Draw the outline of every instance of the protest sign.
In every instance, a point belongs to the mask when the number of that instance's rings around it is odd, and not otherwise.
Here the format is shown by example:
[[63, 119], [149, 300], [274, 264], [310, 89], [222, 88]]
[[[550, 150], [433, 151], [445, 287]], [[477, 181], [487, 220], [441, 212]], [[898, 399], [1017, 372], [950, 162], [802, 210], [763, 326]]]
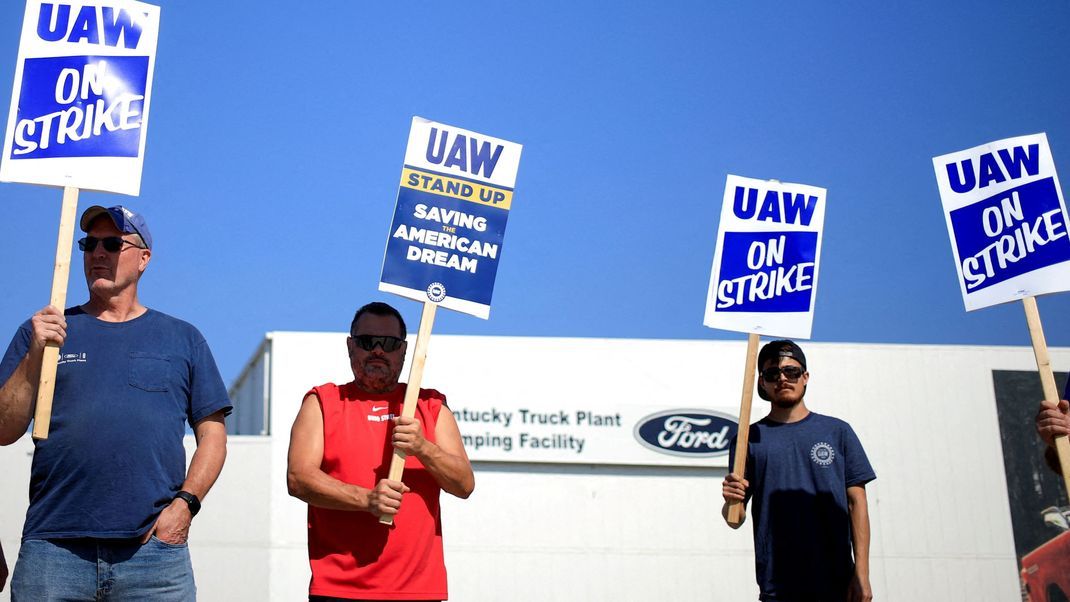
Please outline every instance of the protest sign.
[[0, 168], [0, 181], [80, 188], [134, 195], [139, 194], [159, 24], [159, 7], [129, 0], [72, 0], [61, 3], [27, 0]]
[[[64, 187], [50, 305], [64, 310], [79, 190], [83, 188], [132, 195], [139, 195], [159, 22], [159, 7], [130, 0], [70, 0], [62, 3], [27, 0], [3, 147], [0, 151], [0, 181]], [[33, 438], [45, 439], [48, 435], [59, 348], [49, 345], [44, 350], [35, 409]]]
[[752, 179], [728, 175], [724, 195], [719, 228], [708, 293], [704, 325], [732, 331], [809, 339], [816, 293], [826, 190], [818, 187]]
[[[709, 327], [749, 333], [734, 460], [732, 472], [742, 478], [745, 469], [759, 340], [761, 334], [792, 338], [809, 338], [812, 326], [824, 216], [825, 189], [812, 186], [759, 180], [728, 175], [726, 183], [708, 294], [704, 324]], [[743, 520], [742, 503], [729, 504], [727, 521], [737, 527]]]
[[[1042, 133], [1001, 140], [932, 158], [965, 307], [969, 311], [1016, 300], [1022, 300], [1046, 401], [1056, 404], [1059, 400], [1035, 296], [1041, 294], [1070, 290], [1070, 239], [1066, 207], [1046, 135]], [[1070, 492], [1070, 441], [1064, 436], [1055, 440], [1066, 488]]]
[[444, 307], [486, 319], [489, 315], [492, 295], [517, 173], [522, 145], [420, 118], [413, 117], [394, 216], [386, 249], [379, 289], [419, 301], [430, 301]]
[[[401, 416], [414, 417], [435, 312], [438, 305], [485, 319], [489, 317], [492, 294], [521, 153], [522, 145], [414, 116], [411, 126], [401, 180], [383, 263], [379, 289], [424, 303]], [[395, 447], [388, 478], [401, 481], [406, 454]], [[379, 522], [391, 525], [392, 518], [384, 515]]]
[[1070, 290], [1070, 237], [1067, 232], [1067, 212], [1046, 135], [1042, 133], [1002, 140], [934, 158], [933, 162], [965, 306], [968, 311], [1040, 294]]

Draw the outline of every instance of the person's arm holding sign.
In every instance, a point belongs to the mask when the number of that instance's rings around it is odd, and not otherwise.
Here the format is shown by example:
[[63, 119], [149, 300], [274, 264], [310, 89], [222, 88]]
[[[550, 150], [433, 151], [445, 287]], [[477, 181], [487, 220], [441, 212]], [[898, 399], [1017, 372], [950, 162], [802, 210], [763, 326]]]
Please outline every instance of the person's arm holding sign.
[[[1070, 435], [1070, 405], [1065, 398], [1055, 403], [1050, 402], [1045, 400], [1041, 401], [1036, 420], [1036, 429], [1038, 434], [1047, 446], [1045, 453], [1045, 460], [1051, 469], [1058, 473], [1061, 471], [1059, 459], [1055, 447], [1055, 437]], [[1064, 398], [1068, 396], [1064, 391]]]
[[309, 394], [305, 398], [292, 427], [288, 458], [287, 485], [290, 495], [317, 507], [340, 510], [369, 512], [377, 517], [396, 514], [400, 506], [402, 495], [410, 489], [400, 482], [383, 479], [373, 488], [369, 489], [335, 479], [321, 469], [324, 442], [322, 409], [316, 394]]
[[[1022, 302], [1045, 400], [1038, 415], [1036, 429], [1049, 447], [1046, 457], [1049, 464], [1062, 473], [1064, 489], [1070, 491], [1070, 444], [1062, 427], [1065, 402], [1060, 402], [1036, 299], [1040, 295], [1070, 291], [1070, 247], [1065, 236], [1068, 226], [1066, 205], [1046, 134], [1040, 133], [995, 141], [968, 149], [934, 157], [933, 163], [965, 308], [970, 311], [1009, 302]], [[991, 177], [984, 168], [975, 174], [972, 165], [995, 165], [998, 159], [1013, 157], [1029, 162], [1029, 169], [1008, 171], [1007, 176]], [[1021, 244], [1012, 249], [1015, 261], [992, 261], [992, 251], [1028, 233], [1046, 245]], [[993, 227], [990, 216], [1002, 216], [998, 227]]]
[[[725, 501], [722, 510], [722, 515], [726, 522], [730, 526], [735, 529], [742, 525], [746, 518], [746, 490], [749, 485], [747, 480], [737, 476], [733, 473], [729, 473], [724, 480], [722, 487], [722, 495]], [[736, 503], [741, 504], [740, 509], [740, 521], [737, 525], [730, 522], [728, 516], [730, 506]]]
[[855, 566], [855, 573], [850, 583], [848, 602], [870, 602], [873, 598], [869, 577], [869, 564], [870, 530], [867, 496], [864, 485], [847, 487], [848, 504], [851, 527], [852, 544]]
[[435, 430], [436, 444], [429, 441], [424, 437], [421, 422], [417, 418], [396, 417], [392, 441], [394, 446], [408, 455], [413, 455], [417, 457], [443, 490], [457, 497], [467, 499], [474, 489], [474, 475], [464, 447], [456, 421], [451, 412], [444, 405], [440, 411]]
[[33, 415], [44, 348], [49, 344], [61, 347], [66, 337], [66, 322], [62, 312], [51, 306], [47, 306], [33, 315], [30, 321], [31, 330], [29, 334], [28, 350], [26, 340], [20, 340], [21, 333], [17, 334], [4, 360], [12, 362], [21, 345], [25, 351], [14, 370], [0, 389], [0, 445], [9, 445], [18, 440], [27, 430]]

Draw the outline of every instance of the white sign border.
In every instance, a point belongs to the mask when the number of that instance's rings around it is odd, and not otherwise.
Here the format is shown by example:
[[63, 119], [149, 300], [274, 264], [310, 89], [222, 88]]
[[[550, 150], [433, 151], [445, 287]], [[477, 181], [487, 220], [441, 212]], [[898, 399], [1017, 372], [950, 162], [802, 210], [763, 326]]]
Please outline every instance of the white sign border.
[[[822, 247], [827, 189], [811, 185], [750, 178], [727, 174], [714, 256], [711, 270], [704, 321], [705, 326], [730, 331], [796, 339], [810, 339], [818, 288], [821, 251]], [[716, 299], [725, 233], [729, 230], [733, 232], [767, 232], [784, 231], [817, 233], [817, 243], [810, 308], [805, 312], [716, 312]], [[819, 201], [809, 227], [796, 224], [750, 220], [741, 220], [734, 215], [731, 208], [736, 186], [778, 190], [817, 196]]]
[[[960, 289], [966, 311], [971, 311], [1035, 296], [1070, 290], [1070, 261], [1043, 267], [974, 292], [967, 291], [950, 212], [1026, 184], [1052, 177], [1066, 223], [1070, 224], [1064, 197], [1046, 134], [1042, 133], [1020, 136], [998, 140], [960, 151], [938, 156], [932, 159]], [[965, 193], [957, 193], [951, 189], [946, 169], [947, 163], [958, 162], [968, 158], [976, 159], [982, 154], [1016, 146], [1026, 146], [1033, 143], [1039, 144], [1039, 165], [1037, 174], [986, 186], [983, 190], [975, 188]]]
[[[72, 14], [82, 6], [116, 6], [147, 15], [138, 49], [64, 42], [44, 42], [36, 37], [36, 23], [43, 0], [27, 0], [12, 90], [11, 102], [0, 163], [0, 181], [60, 187], [68, 187], [137, 196], [140, 190], [147, 139], [155, 64], [160, 22], [160, 7], [134, 0], [68, 0]], [[137, 157], [62, 157], [12, 160], [10, 156], [13, 143], [25, 61], [29, 58], [60, 56], [80, 56], [88, 54], [114, 56], [145, 56], [148, 48], [148, 68], [141, 120], [141, 135]]]
[[[502, 188], [514, 189], [523, 145], [521, 144], [420, 117], [414, 116], [411, 122], [403, 168], [412, 167], [448, 177], [459, 177], [479, 181]], [[491, 178], [474, 175], [465, 171], [430, 163], [420, 152], [424, 141], [428, 139], [432, 127], [447, 128], [451, 131], [491, 142], [507, 148], [515, 147], [516, 152], [503, 153]], [[491, 306], [447, 295], [440, 301], [432, 301], [426, 290], [415, 289], [382, 281], [382, 273], [387, 261], [387, 251], [392, 233], [388, 232], [384, 247], [378, 290], [421, 302], [433, 303], [451, 310], [471, 315], [485, 320], [489, 318]], [[396, 214], [402, 187], [400, 185], [391, 220]]]

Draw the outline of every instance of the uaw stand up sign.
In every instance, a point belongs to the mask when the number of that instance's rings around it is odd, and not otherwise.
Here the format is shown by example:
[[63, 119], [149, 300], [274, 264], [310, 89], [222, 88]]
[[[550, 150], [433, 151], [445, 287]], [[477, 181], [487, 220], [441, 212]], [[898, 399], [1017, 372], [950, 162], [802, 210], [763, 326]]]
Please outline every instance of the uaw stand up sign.
[[[133, 195], [139, 195], [159, 24], [159, 7], [130, 0], [72, 0], [61, 2], [27, 0], [14, 79], [12, 97], [0, 162], [0, 181], [64, 187], [50, 305], [64, 309], [79, 188]], [[44, 439], [48, 434], [59, 348], [45, 348], [35, 412], [33, 438]]]
[[[1023, 302], [1046, 401], [1057, 404], [1059, 398], [1035, 299], [1036, 295], [1070, 290], [1070, 239], [1066, 207], [1046, 136], [1042, 133], [1002, 140], [933, 158], [933, 162], [966, 311], [1018, 300]], [[1055, 439], [1066, 488], [1070, 492], [1070, 443], [1065, 436]]]
[[[809, 338], [813, 319], [824, 216], [826, 190], [818, 187], [752, 179], [728, 175], [725, 190], [707, 300], [704, 325], [749, 334], [733, 472], [740, 477], [744, 476], [749, 435], [751, 403], [754, 390], [759, 338], [761, 334], [793, 338]], [[728, 521], [735, 526], [742, 522], [742, 504], [736, 503], [729, 506]]]
[[[437, 305], [485, 319], [489, 317], [491, 300], [522, 149], [522, 145], [414, 116], [411, 126], [396, 206], [385, 253], [379, 289], [423, 302], [423, 309], [402, 414], [410, 418], [414, 415], [431, 330]], [[395, 449], [389, 475], [392, 480], [400, 480], [403, 473], [405, 454]], [[383, 517], [380, 522], [390, 523], [389, 517]]]

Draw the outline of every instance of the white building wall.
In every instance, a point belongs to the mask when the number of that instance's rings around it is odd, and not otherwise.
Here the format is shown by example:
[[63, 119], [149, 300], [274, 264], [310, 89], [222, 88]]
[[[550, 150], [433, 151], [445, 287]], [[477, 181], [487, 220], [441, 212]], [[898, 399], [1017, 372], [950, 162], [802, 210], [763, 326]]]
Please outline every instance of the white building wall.
[[[860, 436], [879, 477], [868, 489], [873, 532], [872, 579], [878, 599], [896, 601], [1001, 601], [1018, 599], [1017, 574], [991, 370], [1036, 370], [1029, 348], [830, 344], [805, 344], [811, 377], [807, 400], [812, 410], [848, 419]], [[720, 520], [720, 483], [726, 471], [723, 460], [704, 467], [475, 462], [477, 489], [468, 501], [443, 496], [444, 536], [452, 600], [649, 600], [674, 598], [736, 601], [756, 599], [750, 525], [733, 532]], [[231, 437], [226, 468], [192, 528], [191, 545], [202, 600], [299, 600], [307, 596], [308, 566], [305, 548], [305, 505], [286, 494], [285, 465], [289, 429], [303, 395], [312, 385], [351, 378], [342, 333], [271, 333], [267, 357], [271, 404], [267, 437]], [[423, 384], [447, 392], [452, 405], [523, 394], [527, 403], [576, 403], [592, 396], [612, 396], [633, 404], [634, 390], [665, 392], [660, 404], [738, 411], [745, 345], [741, 342], [507, 338], [435, 335]], [[13, 566], [25, 509], [31, 445], [28, 437], [0, 452], [5, 477], [0, 482], [0, 538]], [[1052, 349], [1053, 366], [1070, 367], [1070, 349]], [[765, 403], [755, 397], [754, 420], [765, 414]]]

